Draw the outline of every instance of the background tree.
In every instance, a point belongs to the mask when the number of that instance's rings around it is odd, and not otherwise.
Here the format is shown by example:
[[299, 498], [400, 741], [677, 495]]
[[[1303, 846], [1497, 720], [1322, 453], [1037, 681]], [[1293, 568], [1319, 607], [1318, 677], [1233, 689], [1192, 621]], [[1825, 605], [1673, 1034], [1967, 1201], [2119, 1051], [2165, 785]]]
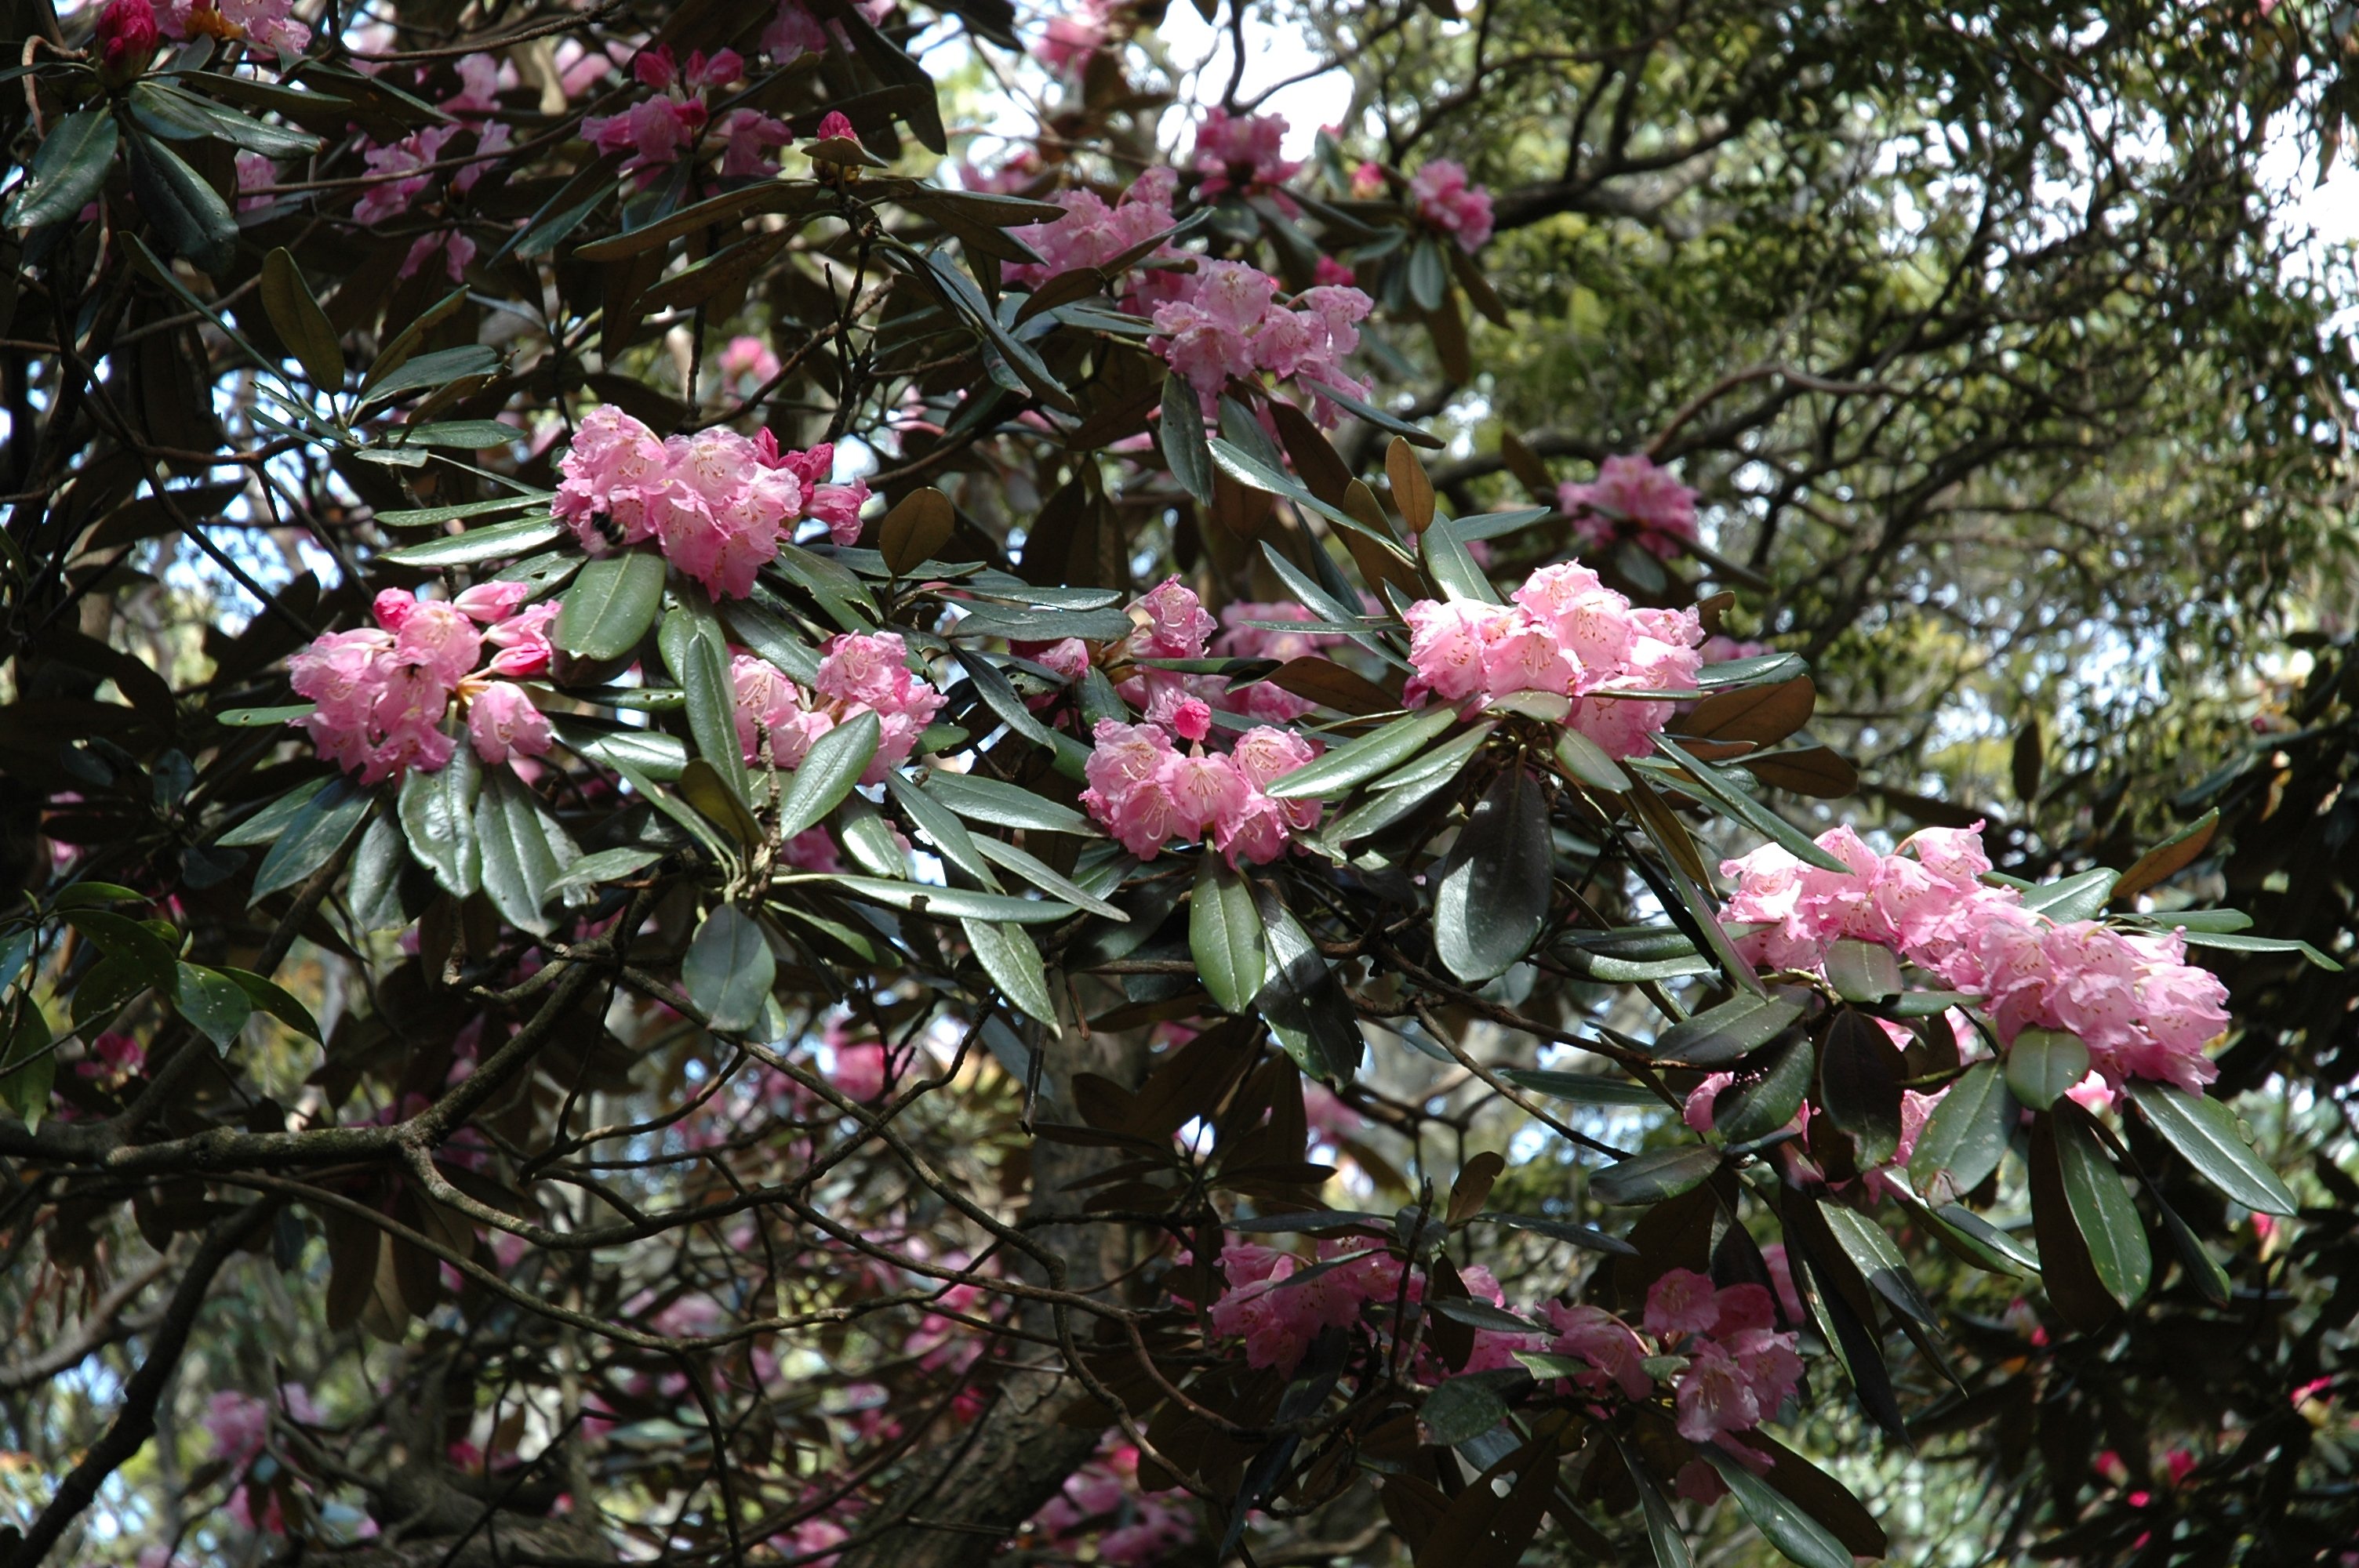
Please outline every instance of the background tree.
[[[986, 0], [919, 11], [833, 1], [378, 9], [117, 1], [18, 19], [0, 354], [8, 515], [3, 1246], [5, 1561], [737, 1562], [1688, 1561], [1690, 1538], [1732, 1557], [2328, 1563], [2351, 1539], [2349, 872], [2344, 260], [2282, 222], [2284, 147], [2331, 158], [2347, 103], [2334, 20], [2307, 9], [1749, 7], [1223, 10], [1212, 65], [1179, 70], [1147, 6], [1025, 18]], [[1302, 27], [1354, 81], [1353, 113], [1299, 161], [1239, 87], [1270, 27]], [[1890, 858], [1793, 821], [1962, 828], [1983, 817], [1996, 874], [1953, 832]], [[1038, 108], [1026, 146], [959, 170], [962, 113]], [[2056, 936], [2021, 972], [1972, 944], [1997, 928]], [[2181, 923], [2234, 989], [2228, 1018], [2167, 932]]]

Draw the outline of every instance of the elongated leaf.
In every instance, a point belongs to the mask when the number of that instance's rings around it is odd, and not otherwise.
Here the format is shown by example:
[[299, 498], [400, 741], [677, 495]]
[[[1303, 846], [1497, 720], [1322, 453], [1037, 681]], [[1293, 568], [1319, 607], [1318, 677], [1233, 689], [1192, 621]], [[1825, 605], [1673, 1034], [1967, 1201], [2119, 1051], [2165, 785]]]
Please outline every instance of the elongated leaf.
[[346, 371], [340, 339], [310, 289], [291, 254], [283, 247], [277, 247], [266, 256], [261, 279], [261, 298], [273, 326], [319, 389], [332, 393], [342, 389]]
[[1929, 1328], [1939, 1329], [1939, 1320], [1902, 1256], [1884, 1229], [1870, 1218], [1839, 1204], [1821, 1199], [1819, 1209], [1841, 1249], [1872, 1288], [1897, 1307]]
[[1767, 1048], [1767, 1062], [1756, 1068], [1757, 1076], [1743, 1077], [1718, 1096], [1713, 1104], [1713, 1126], [1733, 1144], [1743, 1144], [1765, 1138], [1785, 1127], [1793, 1118], [1809, 1088], [1813, 1061], [1809, 1041], [1798, 1037]]
[[2218, 1100], [2149, 1080], [2132, 1080], [2128, 1095], [2149, 1124], [2207, 1184], [2234, 1202], [2258, 1212], [2289, 1217], [2296, 1213], [2297, 1201], [2279, 1177], [2245, 1142], [2231, 1108]]
[[565, 592], [551, 639], [562, 650], [592, 660], [614, 659], [631, 651], [645, 635], [660, 607], [665, 573], [664, 557], [651, 550], [640, 549], [594, 558], [586, 564]]
[[1588, 1249], [1621, 1256], [1638, 1256], [1638, 1249], [1624, 1239], [1591, 1227], [1539, 1217], [1495, 1213], [1485, 1213], [1474, 1217], [1475, 1221], [1494, 1223], [1528, 1231]]
[[1506, 769], [1474, 808], [1440, 871], [1435, 902], [1434, 931], [1437, 950], [1444, 964], [1462, 979], [1476, 983], [1501, 974], [1530, 947], [1545, 921], [1550, 902], [1553, 860], [1546, 802], [1537, 781], [1519, 764]]
[[1844, 1000], [1859, 1002], [1875, 1002], [1898, 994], [1904, 985], [1898, 958], [1892, 949], [1880, 943], [1848, 938], [1836, 941], [1829, 948], [1823, 964], [1829, 981]]
[[2092, 1265], [2107, 1292], [2125, 1308], [2144, 1294], [2151, 1279], [2151, 1251], [2142, 1220], [2118, 1173], [2104, 1151], [2090, 1115], [2072, 1100], [2059, 1100], [2051, 1111], [2060, 1173], [2071, 1216], [2086, 1243]]
[[1814, 1518], [1714, 1443], [1697, 1444], [1695, 1452], [1718, 1473], [1745, 1515], [1781, 1554], [1803, 1568], [1853, 1568], [1853, 1552]]
[[1997, 1168], [2018, 1119], [2019, 1109], [1996, 1063], [1985, 1062], [1973, 1065], [1951, 1085], [1921, 1130], [1909, 1162], [1910, 1182], [1929, 1203], [1940, 1204], [1975, 1189]]
[[1045, 968], [1038, 946], [1019, 924], [969, 919], [961, 922], [973, 954], [1006, 1000], [1026, 1013], [1055, 1029], [1059, 1023], [1055, 1004], [1049, 993]]
[[2219, 950], [2255, 953], [2299, 954], [2314, 966], [2332, 973], [2342, 973], [2343, 965], [2305, 941], [2255, 936], [2238, 934], [2200, 930], [2190, 927], [2183, 934], [2187, 946]]
[[1021, 848], [987, 836], [970, 839], [982, 856], [996, 865], [1011, 871], [1054, 898], [1118, 923], [1127, 922], [1130, 916], [1119, 907], [1102, 899]]
[[173, 999], [178, 1011], [225, 1056], [254, 1012], [254, 1002], [244, 987], [232, 978], [212, 969], [183, 961], [179, 964]]
[[1256, 1001], [1279, 1044], [1305, 1072], [1328, 1083], [1343, 1083], [1354, 1074], [1364, 1053], [1364, 1044], [1351, 1001], [1309, 936], [1269, 885], [1251, 883], [1269, 952], [1270, 974]]
[[[680, 671], [690, 730], [698, 752], [742, 806], [752, 801], [752, 788], [736, 725], [736, 691], [717, 639], [690, 634], [680, 650]], [[685, 611], [674, 611], [667, 622], [667, 633], [675, 622], [693, 623], [694, 617]], [[873, 713], [862, 715], [873, 728], [876, 721]]]
[[2040, 1272], [2039, 1256], [2018, 1238], [1961, 1205], [1952, 1203], [1930, 1210], [1917, 1210], [1935, 1227], [1937, 1236], [1975, 1266], [1991, 1272], [2018, 1276]]
[[234, 259], [238, 229], [234, 214], [213, 188], [168, 146], [134, 127], [125, 139], [126, 162], [140, 211], [174, 254], [187, 259], [206, 273], [218, 274], [227, 269]]
[[875, 712], [864, 712], [832, 730], [815, 743], [795, 772], [779, 805], [779, 834], [788, 839], [818, 823], [849, 794], [875, 753], [881, 734], [880, 721]]
[[1345, 792], [1357, 784], [1399, 767], [1450, 728], [1458, 719], [1455, 710], [1446, 704], [1397, 719], [1367, 735], [1340, 745], [1310, 762], [1275, 780], [1266, 792], [1276, 798], [1329, 798]]
[[970, 918], [1026, 924], [1052, 924], [1071, 918], [1078, 913], [1072, 906], [1059, 903], [864, 876], [827, 873], [801, 873], [774, 878], [774, 886], [810, 885], [836, 890], [848, 895], [935, 920], [961, 920]]
[[758, 924], [734, 906], [725, 904], [713, 908], [698, 929], [681, 963], [681, 977], [689, 996], [716, 1032], [738, 1033], [753, 1028], [759, 1020], [775, 978], [775, 959]]
[[635, 873], [660, 859], [663, 852], [656, 849], [627, 846], [584, 854], [549, 886], [552, 895], [591, 887]]
[[2061, 1031], [2034, 1028], [2022, 1031], [2011, 1044], [2005, 1061], [2006, 1084], [2016, 1099], [2035, 1111], [2045, 1111], [2086, 1076], [2091, 1063], [2087, 1045], [2076, 1036]]
[[474, 814], [482, 889], [505, 918], [523, 930], [544, 935], [550, 927], [542, 914], [550, 888], [578, 856], [578, 850], [527, 788], [506, 767], [490, 771], [476, 799]]
[[1166, 377], [1162, 396], [1158, 443], [1170, 472], [1185, 492], [1201, 506], [1209, 508], [1212, 502], [1212, 460], [1195, 393], [1186, 377], [1174, 374]]
[[1594, 1173], [1591, 1180], [1592, 1193], [1603, 1203], [1618, 1207], [1649, 1204], [1692, 1190], [1711, 1177], [1722, 1161], [1717, 1150], [1693, 1144], [1637, 1154]]
[[[385, 552], [383, 559], [397, 564], [426, 568], [441, 568], [472, 565], [521, 556], [561, 536], [565, 532], [563, 525], [553, 518], [528, 518], [484, 526]], [[598, 562], [583, 568], [585, 575]]]
[[1100, 838], [1104, 835], [1089, 819], [1071, 808], [1048, 800], [1022, 787], [1001, 781], [937, 770], [928, 775], [923, 787], [931, 797], [962, 817], [1006, 827], [1071, 834]]
[[56, 122], [34, 155], [27, 179], [12, 196], [4, 219], [7, 227], [27, 230], [72, 218], [99, 193], [120, 139], [114, 117], [104, 106], [79, 110]]
[[272, 843], [255, 876], [251, 896], [256, 901], [308, 877], [337, 852], [358, 827], [373, 805], [374, 795], [341, 774], [311, 796], [290, 816], [279, 837]]
[[1782, 992], [1771, 996], [1743, 994], [1673, 1026], [1658, 1035], [1652, 1049], [1657, 1058], [1713, 1067], [1733, 1062], [1765, 1044], [1801, 1017], [1804, 1004], [1799, 993]]
[[464, 344], [409, 357], [401, 364], [370, 384], [361, 404], [365, 407], [422, 391], [441, 387], [465, 377], [494, 374], [502, 363], [497, 351], [486, 344]]
[[984, 885], [987, 890], [998, 892], [1000, 885], [975, 837], [972, 835], [957, 816], [923, 788], [897, 772], [886, 775], [886, 790], [920, 833], [932, 842], [944, 860]]
[[2092, 918], [2105, 907], [2119, 880], [2119, 874], [2102, 866], [2027, 892], [2023, 898], [2023, 907], [2038, 912], [2061, 924]]
[[[56, 1053], [50, 1049], [54, 1036], [41, 1007], [28, 1000], [22, 1007], [13, 1031], [0, 1045], [0, 1104], [14, 1111], [31, 1130], [37, 1130], [49, 1108], [57, 1065]], [[82, 985], [87, 987], [98, 969], [113, 960], [103, 960], [84, 975]], [[79, 986], [75, 1001], [80, 1009]]]
[[1883, 1030], [1863, 1014], [1845, 1007], [1834, 1016], [1821, 1054], [1821, 1106], [1832, 1122], [1854, 1138], [1863, 1168], [1891, 1160], [1902, 1130], [1901, 1054]]
[[1552, 752], [1560, 763], [1576, 779], [1593, 789], [1616, 794], [1630, 788], [1630, 780], [1618, 762], [1590, 737], [1568, 727], [1560, 732]]
[[1440, 525], [1427, 529], [1419, 538], [1426, 568], [1448, 599], [1494, 604], [1501, 602], [1497, 591], [1452, 528]]
[[1657, 747], [1679, 764], [1679, 772], [1694, 784], [1714, 806], [1810, 865], [1849, 875], [1848, 866], [1786, 820], [1755, 800], [1709, 765], [1696, 759], [1666, 734], [1654, 737]]
[[1675, 1514], [1635, 1454], [1617, 1433], [1611, 1435], [1640, 1499], [1648, 1541], [1658, 1568], [1694, 1568], [1693, 1558]]
[[1426, 1441], [1436, 1444], [1453, 1445], [1481, 1437], [1506, 1419], [1507, 1408], [1497, 1391], [1475, 1379], [1457, 1378], [1444, 1382], [1427, 1396], [1417, 1418]]
[[1498, 1076], [1522, 1088], [1580, 1104], [1643, 1107], [1661, 1109], [1666, 1103], [1661, 1096], [1643, 1084], [1619, 1076], [1541, 1069], [1501, 1068]]
[[471, 746], [456, 747], [451, 763], [438, 773], [427, 773], [413, 770], [404, 779], [397, 800], [399, 820], [412, 854], [434, 873], [437, 882], [455, 897], [465, 899], [480, 886], [481, 855], [474, 827], [474, 808], [482, 780], [481, 767]]
[[172, 991], [178, 983], [176, 947], [142, 922], [102, 908], [71, 910], [65, 916], [67, 924], [109, 956], [134, 967], [146, 985], [163, 991]]
[[1268, 947], [1252, 891], [1246, 881], [1209, 849], [1202, 854], [1190, 899], [1189, 945], [1206, 989], [1221, 1007], [1234, 1014], [1247, 1011], [1267, 979]]
[[955, 511], [947, 496], [933, 487], [922, 487], [906, 495], [888, 511], [879, 525], [879, 549], [895, 576], [903, 576], [934, 555], [948, 542], [956, 525]]

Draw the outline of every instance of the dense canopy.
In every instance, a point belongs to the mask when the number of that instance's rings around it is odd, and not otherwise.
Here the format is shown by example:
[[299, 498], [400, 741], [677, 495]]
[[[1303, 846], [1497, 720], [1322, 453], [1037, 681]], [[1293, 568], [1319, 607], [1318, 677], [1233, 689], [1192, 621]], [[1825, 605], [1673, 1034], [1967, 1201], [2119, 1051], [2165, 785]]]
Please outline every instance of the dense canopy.
[[[2352, 561], [2353, 255], [2304, 221], [2348, 126], [2350, 21], [2327, 5], [1269, 4], [959, 0], [113, 0], [10, 14], [0, 298], [0, 1563], [690, 1564], [2010, 1563], [2345, 1564], [2359, 1530], [2359, 984]], [[1288, 124], [1307, 83], [1337, 121]]]

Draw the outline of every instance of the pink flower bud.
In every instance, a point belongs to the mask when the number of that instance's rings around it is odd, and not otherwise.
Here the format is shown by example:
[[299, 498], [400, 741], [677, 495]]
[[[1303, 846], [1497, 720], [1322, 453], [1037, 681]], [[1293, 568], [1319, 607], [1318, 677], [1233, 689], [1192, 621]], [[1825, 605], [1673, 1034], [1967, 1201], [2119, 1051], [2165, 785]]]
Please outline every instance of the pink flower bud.
[[1172, 728], [1182, 739], [1191, 741], [1201, 741], [1207, 737], [1211, 725], [1211, 710], [1209, 705], [1200, 698], [1189, 697], [1180, 703], [1172, 717]]
[[839, 111], [832, 111], [821, 120], [818, 132], [818, 140], [844, 139], [858, 142], [857, 135], [847, 116]]
[[639, 83], [658, 91], [669, 89], [678, 78], [679, 72], [674, 55], [669, 46], [661, 46], [652, 50], [644, 50], [634, 59], [634, 73]]
[[136, 79], [146, 70], [158, 47], [159, 31], [152, 0], [109, 0], [98, 21], [93, 41], [103, 81], [110, 87], [119, 88]]

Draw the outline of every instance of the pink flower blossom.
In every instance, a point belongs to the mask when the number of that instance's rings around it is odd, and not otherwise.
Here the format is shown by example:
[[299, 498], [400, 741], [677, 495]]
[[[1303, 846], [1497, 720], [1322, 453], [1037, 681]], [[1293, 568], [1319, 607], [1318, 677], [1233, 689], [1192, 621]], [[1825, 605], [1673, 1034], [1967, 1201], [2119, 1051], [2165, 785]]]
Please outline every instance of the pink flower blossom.
[[772, 433], [766, 428], [753, 439], [758, 461], [796, 475], [802, 490], [801, 519], [821, 521], [828, 526], [831, 537], [838, 546], [856, 543], [862, 530], [861, 513], [872, 494], [864, 480], [856, 478], [845, 484], [829, 482], [834, 465], [834, 445], [826, 441], [801, 451], [780, 450]]
[[897, 633], [847, 634], [832, 639], [821, 659], [813, 689], [806, 689], [765, 661], [742, 654], [732, 661], [735, 727], [748, 763], [767, 761], [784, 771], [799, 767], [813, 742], [840, 724], [864, 712], [876, 714], [880, 726], [880, 741], [861, 778], [863, 783], [877, 784], [906, 761], [945, 699], [938, 690], [908, 668], [906, 643]]
[[[1298, 1256], [1245, 1241], [1225, 1245], [1220, 1259], [1229, 1289], [1208, 1311], [1214, 1333], [1244, 1339], [1248, 1365], [1290, 1374], [1322, 1329], [1355, 1325], [1369, 1303], [1391, 1305], [1400, 1292], [1402, 1265], [1386, 1252], [1370, 1250], [1368, 1241], [1322, 1242], [1321, 1261], [1350, 1259], [1301, 1284], [1277, 1288], [1309, 1265]], [[1412, 1281], [1411, 1302], [1420, 1295]]]
[[823, 52], [830, 45], [829, 34], [821, 22], [798, 0], [778, 0], [776, 16], [763, 34], [760, 48], [782, 67], [807, 54]]
[[516, 756], [546, 755], [554, 742], [549, 720], [534, 705], [522, 688], [506, 681], [491, 683], [477, 693], [468, 709], [468, 730], [474, 751], [484, 764], [496, 765]]
[[1051, 17], [1042, 39], [1034, 47], [1033, 52], [1051, 72], [1061, 77], [1077, 77], [1098, 50], [1104, 47], [1109, 32], [1110, 0], [1082, 0], [1074, 10]]
[[1243, 195], [1266, 195], [1290, 218], [1299, 211], [1299, 206], [1279, 189], [1302, 168], [1300, 161], [1285, 159], [1281, 149], [1288, 125], [1283, 116], [1269, 114], [1234, 117], [1220, 106], [1211, 107], [1199, 129], [1189, 166], [1201, 177], [1201, 194], [1210, 201], [1233, 189]]
[[1851, 938], [1885, 945], [1974, 1000], [2006, 1045], [2028, 1027], [2066, 1031], [2084, 1042], [2104, 1088], [2117, 1090], [2131, 1077], [2167, 1081], [2195, 1094], [2217, 1074], [2203, 1049], [2228, 1028], [2225, 988], [2215, 975], [2185, 962], [2185, 942], [2178, 933], [2127, 933], [2092, 920], [2056, 923], [2025, 907], [2018, 891], [1981, 881], [1989, 866], [1977, 829], [1920, 831], [1892, 856], [1876, 856], [1846, 827], [1837, 827], [1817, 841], [1852, 870], [1839, 873], [1810, 867], [1774, 845], [1723, 865], [1738, 882], [1724, 916], [1747, 929], [1737, 945], [1747, 958], [1783, 968], [1817, 968], [1832, 942]]
[[1492, 199], [1488, 189], [1470, 185], [1463, 167], [1449, 159], [1432, 159], [1424, 164], [1409, 180], [1409, 191], [1426, 222], [1453, 237], [1463, 251], [1473, 253], [1491, 236], [1494, 224]]
[[407, 211], [431, 181], [430, 166], [460, 128], [455, 124], [439, 124], [424, 128], [397, 142], [366, 148], [363, 158], [373, 178], [351, 213], [354, 222], [371, 226]]
[[1576, 535], [1584, 549], [1603, 549], [1625, 528], [1633, 533], [1644, 548], [1667, 560], [1680, 554], [1681, 542], [1698, 538], [1694, 492], [1641, 453], [1606, 458], [1596, 481], [1586, 484], [1569, 482], [1559, 488], [1559, 508], [1573, 517]]
[[571, 528], [579, 543], [592, 555], [649, 538], [655, 530], [647, 504], [662, 492], [669, 479], [669, 457], [663, 443], [643, 424], [613, 405], [601, 404], [584, 414], [566, 456], [558, 464], [560, 482], [551, 511]]
[[310, 27], [289, 19], [293, 0], [167, 0], [157, 18], [163, 34], [178, 40], [201, 35], [226, 39], [247, 38], [267, 49], [299, 54], [311, 39]]

